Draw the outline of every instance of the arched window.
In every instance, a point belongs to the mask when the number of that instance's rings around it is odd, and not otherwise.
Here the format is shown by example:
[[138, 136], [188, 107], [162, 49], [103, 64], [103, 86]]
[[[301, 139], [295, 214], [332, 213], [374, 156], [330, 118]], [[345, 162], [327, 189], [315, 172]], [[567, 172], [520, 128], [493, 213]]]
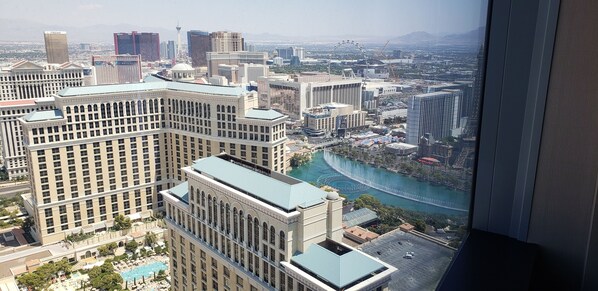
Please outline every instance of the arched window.
[[231, 113], [231, 106], [229, 106], [231, 105], [227, 106], [227, 113]]
[[213, 197], [212, 200], [213, 203], [212, 204], [214, 217], [213, 226], [217, 226], [218, 224], [218, 213], [217, 215], [218, 206], [216, 198], [217, 197]]
[[224, 204], [221, 200], [220, 202], [220, 230], [223, 231], [224, 231], [225, 227], [225, 209]]
[[127, 102], [125, 102], [126, 112], [126, 116], [130, 116], [131, 114], [130, 104]]
[[238, 235], [238, 217], [237, 208], [235, 207], [233, 207], [233, 238], [236, 239], [237, 239]]
[[71, 109], [68, 105], [66, 108], [66, 113], [69, 114], [71, 113]]
[[154, 113], [153, 103], [154, 105], [154, 103], [152, 99], [150, 99], [149, 102], [149, 111], [150, 113]]
[[240, 242], [243, 243], [244, 241], [244, 216], [243, 216], [244, 214], [242, 210], [240, 210], [239, 213], [239, 231], [240, 229], [239, 238]]
[[248, 215], [247, 226], [247, 231], [248, 245], [250, 248], [252, 244], [253, 232], [253, 223], [252, 216], [250, 215]]
[[230, 234], [230, 205], [227, 203], [225, 208], [226, 212], [226, 216], [225, 220], [226, 224], [226, 233], [229, 234]]
[[136, 108], [135, 103], [136, 103], [135, 101], [131, 101], [130, 103], [131, 109], [131, 115], [136, 115]]
[[100, 109], [101, 107], [101, 116], [102, 118], [106, 118], [105, 104], [101, 104]]
[[269, 240], [270, 244], [276, 245], [275, 244], [275, 230], [274, 226], [270, 226], [270, 242]]
[[201, 191], [201, 206], [205, 206], [205, 192], [203, 191]]
[[211, 224], [212, 222], [212, 202], [211, 195], [208, 195], [208, 224]]
[[79, 113], [84, 113], [85, 111], [85, 107], [82, 105], [80, 105], [79, 111], [81, 112]]
[[259, 220], [256, 218], [254, 218], [254, 250], [257, 251], [259, 250]]
[[90, 103], [87, 108], [88, 113], [89, 112], [92, 112], [92, 106]]
[[279, 236], [279, 246], [280, 250], [285, 250], [286, 241], [285, 236], [285, 231], [284, 233], [281, 229]]
[[262, 229], [262, 238], [265, 242], [266, 241], [268, 240], [268, 226], [266, 222], [263, 222]]
[[74, 106], [74, 113], [79, 113], [79, 110], [77, 106]]

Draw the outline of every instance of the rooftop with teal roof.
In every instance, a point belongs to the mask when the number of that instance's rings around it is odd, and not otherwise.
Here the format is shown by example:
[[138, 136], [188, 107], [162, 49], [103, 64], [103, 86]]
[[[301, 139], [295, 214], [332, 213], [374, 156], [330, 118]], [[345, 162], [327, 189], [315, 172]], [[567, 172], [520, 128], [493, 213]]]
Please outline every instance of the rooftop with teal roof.
[[189, 203], [188, 194], [188, 182], [184, 182], [168, 190], [168, 192], [187, 204]]
[[274, 110], [270, 109], [269, 110], [263, 109], [251, 109], [246, 112], [245, 117], [246, 118], [255, 119], [274, 120], [286, 116]]
[[[320, 244], [311, 244], [304, 253], [298, 253], [291, 258], [291, 263], [335, 289], [340, 290], [348, 288], [353, 285], [387, 269], [387, 267], [380, 262], [358, 251], [347, 248], [331, 241], [327, 241]], [[339, 248], [335, 250], [332, 248]]]
[[191, 92], [227, 96], [239, 96], [249, 91], [241, 87], [232, 87], [179, 82], [159, 81], [154, 80], [154, 81], [142, 83], [106, 85], [104, 85], [77, 87], [71, 87], [60, 90], [57, 95], [61, 97], [67, 97], [87, 95], [92, 95], [118, 93], [159, 90], [169, 90]]
[[43, 121], [60, 119], [64, 118], [62, 112], [58, 109], [54, 109], [52, 110], [38, 111], [34, 111], [27, 114], [22, 117], [22, 119], [28, 122], [32, 122]]
[[303, 181], [248, 163], [227, 155], [213, 156], [198, 160], [190, 167], [195, 171], [257, 199], [268, 204], [288, 212], [294, 211], [298, 207], [309, 207], [322, 203], [326, 198], [328, 193]]

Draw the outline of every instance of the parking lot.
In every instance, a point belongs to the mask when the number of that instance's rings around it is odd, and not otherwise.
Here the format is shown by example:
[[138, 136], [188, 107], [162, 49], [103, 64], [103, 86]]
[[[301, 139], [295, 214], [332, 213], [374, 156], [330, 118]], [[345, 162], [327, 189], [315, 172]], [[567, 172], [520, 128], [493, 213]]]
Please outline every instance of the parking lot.
[[[448, 267], [454, 253], [452, 250], [429, 241], [411, 234], [403, 232], [397, 229], [359, 247], [362, 251], [387, 263], [399, 269], [392, 274], [392, 279], [389, 285], [389, 290], [434, 290], [442, 276]], [[413, 252], [411, 258], [405, 255], [409, 252]]]

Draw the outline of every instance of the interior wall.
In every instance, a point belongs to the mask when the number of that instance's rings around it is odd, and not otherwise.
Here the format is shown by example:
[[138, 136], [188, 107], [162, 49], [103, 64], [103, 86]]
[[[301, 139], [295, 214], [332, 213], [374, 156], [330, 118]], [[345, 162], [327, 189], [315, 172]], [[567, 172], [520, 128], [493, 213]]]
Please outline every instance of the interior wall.
[[554, 289], [575, 290], [581, 289], [598, 290], [598, 215], [597, 211], [598, 157], [598, 19], [598, 1], [561, 1], [546, 107], [528, 236], [528, 242], [538, 244], [541, 249], [541, 257], [538, 266], [538, 286]]

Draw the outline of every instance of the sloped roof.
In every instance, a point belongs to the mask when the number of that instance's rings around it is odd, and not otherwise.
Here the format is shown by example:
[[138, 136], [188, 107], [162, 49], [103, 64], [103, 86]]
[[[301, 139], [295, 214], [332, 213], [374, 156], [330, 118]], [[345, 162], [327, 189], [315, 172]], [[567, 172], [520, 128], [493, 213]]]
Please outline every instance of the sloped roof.
[[229, 96], [239, 96], [247, 92], [244, 88], [238, 87], [217, 86], [200, 84], [176, 82], [149, 82], [145, 83], [121, 84], [78, 87], [71, 87], [60, 90], [57, 95], [62, 97], [66, 97], [86, 95], [92, 95], [118, 93], [134, 92], [139, 91], [162, 90], [184, 91], [216, 95]]
[[189, 203], [188, 194], [188, 182], [184, 182], [168, 190], [169, 193], [175, 196], [184, 202], [188, 204]]
[[270, 176], [244, 167], [215, 156], [198, 160], [191, 166], [194, 170], [236, 189], [271, 205], [289, 212], [294, 210], [297, 206], [306, 207], [315, 205], [323, 202], [328, 193], [307, 183], [288, 176], [281, 175], [277, 178], [273, 178], [279, 173], [274, 173]]
[[31, 122], [42, 121], [58, 119], [62, 119], [64, 117], [63, 116], [62, 112], [58, 109], [53, 109], [55, 110], [38, 111], [34, 111], [27, 114], [22, 117], [24, 121]]
[[255, 109], [251, 109], [246, 112], [245, 117], [246, 118], [254, 119], [273, 120], [286, 116], [274, 110]]
[[363, 208], [344, 214], [342, 219], [344, 224], [348, 227], [354, 227], [352, 226], [362, 225], [369, 222], [377, 220], [378, 218], [377, 214], [373, 211], [367, 208]]

